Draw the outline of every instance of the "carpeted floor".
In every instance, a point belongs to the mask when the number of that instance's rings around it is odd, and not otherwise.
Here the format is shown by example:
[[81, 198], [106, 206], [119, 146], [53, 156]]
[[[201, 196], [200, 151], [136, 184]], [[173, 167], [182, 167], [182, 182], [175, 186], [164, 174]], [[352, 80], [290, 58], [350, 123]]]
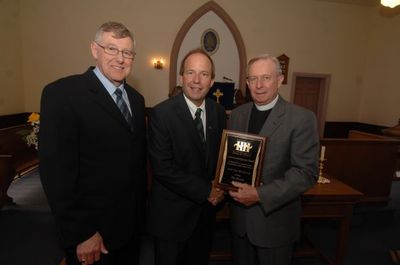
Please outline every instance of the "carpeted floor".
[[51, 214], [36, 170], [25, 176], [14, 181], [11, 185], [8, 192], [9, 196], [13, 198], [16, 205], [4, 207], [0, 212], [0, 265], [58, 265], [63, 254], [59, 245], [53, 218]]
[[[13, 182], [8, 192], [17, 204], [5, 207], [0, 212], [0, 265], [58, 265], [62, 257], [62, 251], [59, 245], [53, 219], [49, 210], [40, 182], [37, 170]], [[349, 246], [344, 265], [393, 265], [390, 254], [389, 249], [400, 250], [400, 181], [395, 181], [392, 188], [391, 201], [388, 207], [364, 208], [357, 207], [353, 215], [353, 220], [350, 231]], [[330, 220], [311, 223], [310, 236], [314, 244], [327, 255], [332, 256], [335, 247], [337, 227], [336, 223]], [[229, 246], [229, 231], [226, 225], [222, 225], [216, 232], [215, 248], [223, 248]], [[151, 241], [147, 238], [143, 239], [141, 265], [152, 265], [153, 261], [151, 245]], [[321, 260], [314, 258], [294, 258], [293, 265], [320, 265], [324, 264]], [[210, 265], [230, 265], [230, 262], [210, 262]]]

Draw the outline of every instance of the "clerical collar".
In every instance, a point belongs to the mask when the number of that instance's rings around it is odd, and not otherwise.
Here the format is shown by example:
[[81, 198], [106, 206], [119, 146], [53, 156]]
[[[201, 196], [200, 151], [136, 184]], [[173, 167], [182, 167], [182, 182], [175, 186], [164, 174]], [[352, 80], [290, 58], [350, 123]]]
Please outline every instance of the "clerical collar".
[[266, 111], [273, 108], [276, 104], [279, 98], [279, 95], [277, 95], [275, 99], [271, 102], [267, 104], [264, 105], [260, 105], [254, 104], [258, 111]]

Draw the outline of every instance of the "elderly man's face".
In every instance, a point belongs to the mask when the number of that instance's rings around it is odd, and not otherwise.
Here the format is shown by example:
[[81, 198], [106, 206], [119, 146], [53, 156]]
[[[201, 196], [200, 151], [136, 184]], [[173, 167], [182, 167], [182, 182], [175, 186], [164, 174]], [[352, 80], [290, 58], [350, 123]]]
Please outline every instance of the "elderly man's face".
[[[121, 51], [128, 51], [133, 52], [133, 41], [129, 37], [123, 38], [118, 39], [114, 37], [112, 32], [103, 32], [102, 37], [100, 43], [92, 42], [91, 47], [92, 54], [96, 61], [96, 65], [104, 75], [107, 78], [116, 86], [119, 86], [125, 79], [131, 71], [133, 62], [133, 58], [131, 59], [123, 57]], [[106, 53], [104, 47], [110, 47], [119, 50], [118, 54], [113, 55]]]
[[256, 61], [249, 67], [248, 72], [247, 82], [249, 89], [250, 93], [255, 104], [260, 105], [264, 105], [269, 103], [274, 100], [278, 93], [278, 89], [281, 85], [283, 81], [283, 76], [280, 74], [278, 74], [276, 66], [274, 62], [270, 60], [261, 59], [261, 60]]

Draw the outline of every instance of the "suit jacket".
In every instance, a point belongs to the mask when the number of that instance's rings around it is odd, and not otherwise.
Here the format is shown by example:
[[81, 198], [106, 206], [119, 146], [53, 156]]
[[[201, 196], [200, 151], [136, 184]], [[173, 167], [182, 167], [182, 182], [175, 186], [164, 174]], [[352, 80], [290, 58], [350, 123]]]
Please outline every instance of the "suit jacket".
[[133, 132], [112, 98], [93, 72], [93, 68], [89, 68], [85, 73], [64, 78], [47, 85], [43, 90], [41, 102], [40, 140], [39, 151], [41, 180], [65, 247], [71, 247], [87, 239], [97, 231], [101, 234], [107, 248], [118, 248], [130, 239], [134, 233], [138, 233], [143, 222], [146, 185], [146, 162], [144, 98], [130, 86], [125, 85], [132, 110]]
[[[315, 116], [311, 111], [287, 102], [280, 97], [264, 124], [259, 134], [267, 138], [265, 157], [261, 180], [262, 186], [257, 188], [261, 202], [249, 207], [233, 203], [231, 209], [231, 219], [233, 232], [242, 236], [246, 234], [252, 244], [262, 247], [276, 247], [289, 244], [299, 238], [301, 206], [300, 195], [314, 184], [317, 178], [318, 168], [319, 139]], [[236, 131], [247, 132], [253, 103], [250, 102], [233, 110], [229, 120], [229, 128]]]
[[192, 234], [202, 208], [206, 202], [211, 190], [211, 183], [214, 178], [221, 135], [226, 123], [226, 117], [224, 109], [212, 100], [206, 98], [206, 146], [204, 150], [194, 124], [193, 118], [182, 93], [161, 103], [152, 110], [149, 123], [149, 152], [153, 175], [152, 187], [149, 197], [149, 206], [147, 223], [150, 234], [165, 239], [180, 241], [187, 239]]

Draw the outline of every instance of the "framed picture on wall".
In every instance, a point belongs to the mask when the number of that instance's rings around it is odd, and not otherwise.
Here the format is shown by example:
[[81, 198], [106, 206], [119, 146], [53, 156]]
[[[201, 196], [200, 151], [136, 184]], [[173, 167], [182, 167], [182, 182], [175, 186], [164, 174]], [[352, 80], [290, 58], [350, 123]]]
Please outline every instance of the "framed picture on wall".
[[288, 74], [289, 66], [289, 62], [290, 58], [285, 54], [283, 54], [276, 58], [279, 60], [281, 67], [282, 73], [284, 77], [282, 84], [287, 84]]
[[208, 53], [210, 55], [214, 54], [218, 49], [220, 40], [219, 39], [218, 33], [213, 29], [209, 28], [204, 31], [201, 37], [201, 45], [202, 49]]

